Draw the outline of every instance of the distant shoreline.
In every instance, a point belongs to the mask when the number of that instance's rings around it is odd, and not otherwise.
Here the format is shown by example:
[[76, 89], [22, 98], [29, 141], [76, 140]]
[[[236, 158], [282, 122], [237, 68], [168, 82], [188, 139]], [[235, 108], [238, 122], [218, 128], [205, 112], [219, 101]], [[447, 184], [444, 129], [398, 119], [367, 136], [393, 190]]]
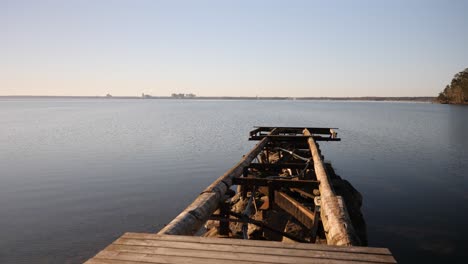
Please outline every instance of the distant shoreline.
[[0, 99], [23, 99], [27, 98], [48, 99], [105, 99], [109, 100], [116, 99], [134, 99], [147, 100], [156, 99], [179, 100], [292, 100], [299, 100], [332, 101], [391, 101], [414, 102], [434, 102], [436, 98], [434, 97], [369, 97], [300, 97], [250, 97], [218, 96], [202, 96], [191, 98], [185, 98], [181, 99], [168, 96], [153, 96], [144, 98], [135, 96], [114, 96], [110, 97], [104, 96], [45, 96], [13, 95], [11, 96], [0, 96]]

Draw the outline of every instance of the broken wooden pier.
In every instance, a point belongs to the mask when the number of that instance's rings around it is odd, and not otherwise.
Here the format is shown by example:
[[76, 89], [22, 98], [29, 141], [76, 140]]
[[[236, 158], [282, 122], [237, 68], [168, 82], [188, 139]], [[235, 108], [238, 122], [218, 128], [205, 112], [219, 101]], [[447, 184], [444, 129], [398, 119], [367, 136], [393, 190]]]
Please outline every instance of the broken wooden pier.
[[336, 175], [331, 165], [326, 163], [317, 142], [322, 141], [340, 141], [334, 128], [281, 127], [256, 127], [250, 134], [249, 140], [259, 141], [250, 152], [243, 156], [240, 162], [212, 183], [184, 210], [161, 230], [156, 234], [145, 234], [127, 233], [86, 263], [221, 263], [305, 263], [396, 263], [388, 249], [365, 247], [367, 243], [365, 222], [360, 209], [362, 198], [349, 182]]

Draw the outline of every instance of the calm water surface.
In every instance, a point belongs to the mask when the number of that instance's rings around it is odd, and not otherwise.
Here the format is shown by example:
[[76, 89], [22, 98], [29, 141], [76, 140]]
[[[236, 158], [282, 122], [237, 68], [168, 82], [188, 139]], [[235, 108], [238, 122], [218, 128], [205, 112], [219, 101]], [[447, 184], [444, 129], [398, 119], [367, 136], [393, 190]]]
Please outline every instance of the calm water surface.
[[255, 125], [338, 127], [342, 142], [323, 142], [321, 147], [327, 160], [331, 160], [338, 173], [352, 183], [364, 196], [364, 214], [367, 222], [370, 246], [389, 247], [400, 263], [462, 263], [468, 256], [468, 107], [413, 103], [274, 101], [119, 100], [0, 99], [0, 263], [79, 263], [92, 256], [124, 232], [157, 232], [197, 196], [202, 189], [236, 163], [254, 144], [247, 141], [248, 132]]

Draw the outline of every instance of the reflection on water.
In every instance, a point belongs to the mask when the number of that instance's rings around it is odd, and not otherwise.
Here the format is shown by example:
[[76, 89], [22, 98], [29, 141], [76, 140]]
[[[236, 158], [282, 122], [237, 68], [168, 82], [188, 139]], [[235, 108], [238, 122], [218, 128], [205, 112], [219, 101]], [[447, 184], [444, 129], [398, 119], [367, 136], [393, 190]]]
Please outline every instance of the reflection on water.
[[339, 127], [340, 142], [321, 143], [326, 159], [331, 160], [338, 174], [347, 179], [362, 193], [370, 245], [389, 247], [401, 263], [422, 262], [459, 262], [466, 257], [468, 210], [467, 180], [468, 158], [468, 107], [429, 104], [354, 102], [145, 100], [0, 100], [0, 227], [0, 263], [75, 263], [88, 258], [126, 231], [155, 232], [182, 210], [204, 187], [237, 162], [253, 143], [247, 141], [247, 133], [255, 125]]

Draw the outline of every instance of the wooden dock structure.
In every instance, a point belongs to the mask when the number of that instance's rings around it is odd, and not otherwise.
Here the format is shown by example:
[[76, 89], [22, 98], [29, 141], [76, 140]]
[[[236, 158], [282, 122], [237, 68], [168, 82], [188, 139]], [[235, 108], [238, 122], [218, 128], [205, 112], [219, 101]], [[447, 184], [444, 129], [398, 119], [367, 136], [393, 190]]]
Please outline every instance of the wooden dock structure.
[[397, 263], [388, 249], [365, 247], [367, 243], [365, 223], [360, 209], [362, 198], [350, 183], [335, 174], [330, 164], [325, 162], [317, 141], [339, 141], [336, 130], [331, 128], [291, 127], [257, 127], [249, 133], [249, 140], [260, 141], [239, 162], [205, 189], [188, 207], [156, 234], [127, 233], [86, 263], [265, 263]]
[[121, 264], [164, 263], [219, 264], [249, 264], [272, 263], [308, 263], [348, 264], [357, 263], [368, 264], [377, 263], [381, 264], [388, 263], [396, 263], [388, 249], [382, 248], [355, 247], [332, 246], [307, 243], [286, 243], [270, 241], [264, 241], [188, 236], [164, 235], [140, 233], [126, 233], [94, 257], [84, 264]]

